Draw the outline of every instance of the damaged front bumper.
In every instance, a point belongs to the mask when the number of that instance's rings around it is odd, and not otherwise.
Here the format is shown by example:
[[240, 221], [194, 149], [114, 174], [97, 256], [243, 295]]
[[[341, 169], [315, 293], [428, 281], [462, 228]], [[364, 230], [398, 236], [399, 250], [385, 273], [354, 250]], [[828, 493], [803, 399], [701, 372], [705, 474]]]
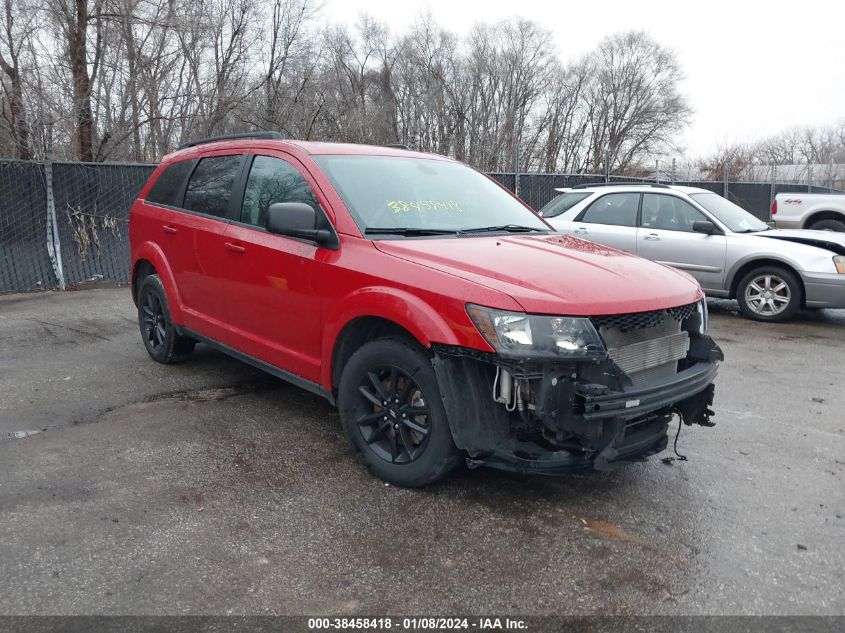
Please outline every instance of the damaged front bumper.
[[[434, 365], [455, 444], [468, 454], [468, 466], [486, 466], [513, 471], [555, 474], [579, 468], [611, 469], [628, 462], [641, 460], [666, 448], [668, 427], [674, 415], [679, 415], [686, 425], [714, 426], [710, 420], [718, 363], [724, 358], [721, 349], [707, 335], [695, 335], [687, 357], [680, 362], [677, 373], [645, 384], [634, 384], [610, 359], [564, 363], [536, 363], [505, 360], [496, 355], [457, 347], [435, 345]], [[509, 408], [496, 399], [496, 384], [503, 371], [512, 377], [520, 395], [520, 405]]]

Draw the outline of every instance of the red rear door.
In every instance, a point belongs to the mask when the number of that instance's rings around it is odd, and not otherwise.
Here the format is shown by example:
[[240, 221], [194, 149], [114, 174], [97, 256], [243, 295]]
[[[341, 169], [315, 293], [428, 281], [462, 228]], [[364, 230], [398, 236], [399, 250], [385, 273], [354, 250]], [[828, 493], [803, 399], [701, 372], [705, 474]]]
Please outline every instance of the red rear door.
[[[150, 243], [155, 244], [163, 255], [168, 270], [174, 273], [190, 267], [195, 258], [193, 244], [192, 218], [181, 210], [186, 182], [197, 163], [193, 158], [169, 164], [159, 175], [146, 195], [146, 199], [133, 204], [130, 228], [130, 239], [134, 250], [139, 244]], [[175, 294], [170, 296], [171, 309], [180, 308], [183, 303], [181, 290], [177, 285]], [[164, 278], [164, 271], [159, 271]], [[183, 325], [181, 319], [178, 324]]]
[[224, 269], [228, 262], [223, 238], [234, 204], [232, 193], [241, 173], [245, 156], [229, 152], [212, 154], [201, 158], [187, 182], [180, 224], [174, 227], [178, 232], [176, 236], [182, 248], [186, 247], [186, 236], [190, 244], [187, 251], [178, 254], [179, 267], [173, 271], [183, 303], [184, 325], [220, 342], [228, 343], [228, 328], [223, 286]]

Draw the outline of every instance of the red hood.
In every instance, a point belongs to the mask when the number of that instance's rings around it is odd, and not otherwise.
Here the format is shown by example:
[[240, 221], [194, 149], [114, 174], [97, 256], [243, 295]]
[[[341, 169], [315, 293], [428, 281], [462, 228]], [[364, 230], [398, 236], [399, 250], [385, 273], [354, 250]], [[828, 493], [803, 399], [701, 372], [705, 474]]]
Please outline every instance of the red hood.
[[507, 293], [529, 313], [579, 315], [602, 315], [656, 310], [692, 303], [702, 297], [698, 283], [687, 274], [617, 250], [569, 236], [555, 235], [551, 236], [520, 236], [435, 239], [378, 240], [373, 243], [382, 252], [409, 261], [441, 270], [470, 281]]

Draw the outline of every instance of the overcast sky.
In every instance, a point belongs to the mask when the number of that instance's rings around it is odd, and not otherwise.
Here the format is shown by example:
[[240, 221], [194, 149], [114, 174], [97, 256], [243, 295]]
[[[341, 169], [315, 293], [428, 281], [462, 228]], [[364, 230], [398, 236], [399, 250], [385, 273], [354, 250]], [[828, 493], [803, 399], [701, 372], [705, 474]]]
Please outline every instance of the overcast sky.
[[516, 15], [533, 20], [552, 31], [561, 57], [565, 61], [592, 49], [604, 36], [620, 30], [643, 29], [676, 52], [687, 78], [681, 88], [696, 112], [682, 141], [690, 157], [706, 154], [727, 143], [760, 138], [797, 125], [823, 125], [845, 120], [845, 0], [768, 1], [748, 0], [693, 2], [681, 0], [628, 2], [617, 0], [590, 1], [484, 0], [328, 0], [324, 16], [328, 21], [354, 23], [363, 11], [386, 22], [395, 34], [408, 27], [420, 13], [429, 9], [439, 23], [458, 34], [465, 34], [475, 21], [493, 22]]

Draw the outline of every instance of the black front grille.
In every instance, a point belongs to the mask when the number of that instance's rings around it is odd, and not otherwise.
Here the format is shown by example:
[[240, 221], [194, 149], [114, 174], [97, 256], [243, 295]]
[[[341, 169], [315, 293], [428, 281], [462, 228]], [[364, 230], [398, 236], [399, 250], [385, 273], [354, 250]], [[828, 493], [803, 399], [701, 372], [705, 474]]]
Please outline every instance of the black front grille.
[[624, 332], [655, 327], [661, 324], [668, 315], [676, 321], [683, 322], [696, 311], [696, 303], [686, 305], [663, 310], [614, 315], [592, 317], [592, 322], [596, 328], [618, 329]]
[[680, 322], [684, 321], [696, 312], [698, 303], [693, 303], [688, 305], [671, 308], [666, 311], [675, 319]]

